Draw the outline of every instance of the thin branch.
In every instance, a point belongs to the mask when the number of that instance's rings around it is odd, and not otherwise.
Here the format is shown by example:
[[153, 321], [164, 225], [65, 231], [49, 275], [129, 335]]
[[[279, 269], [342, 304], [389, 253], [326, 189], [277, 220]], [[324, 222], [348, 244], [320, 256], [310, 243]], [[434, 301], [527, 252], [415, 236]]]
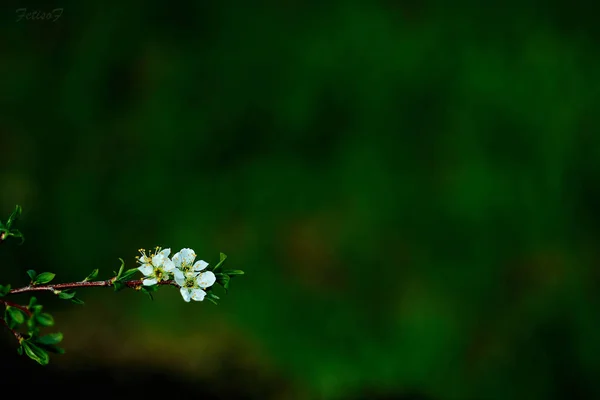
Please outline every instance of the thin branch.
[[8, 329], [10, 330], [20, 344], [23, 337], [23, 335], [15, 330], [9, 327], [9, 326], [5, 320], [1, 318], [0, 317], [0, 322]]
[[[41, 285], [30, 285], [20, 288], [11, 289], [7, 294], [14, 294], [41, 291], [49, 291], [53, 292], [67, 289], [89, 287], [112, 287], [114, 282], [114, 278], [109, 280], [97, 281], [84, 281], [76, 282]], [[126, 287], [135, 289], [142, 286], [142, 280], [131, 280], [122, 282]], [[173, 280], [158, 282], [158, 285], [170, 285], [177, 286], [176, 282]]]
[[0, 299], [0, 303], [3, 303], [4, 305], [17, 308], [24, 312], [29, 317], [31, 316], [31, 312], [28, 308], [28, 307], [6, 300], [2, 299]]

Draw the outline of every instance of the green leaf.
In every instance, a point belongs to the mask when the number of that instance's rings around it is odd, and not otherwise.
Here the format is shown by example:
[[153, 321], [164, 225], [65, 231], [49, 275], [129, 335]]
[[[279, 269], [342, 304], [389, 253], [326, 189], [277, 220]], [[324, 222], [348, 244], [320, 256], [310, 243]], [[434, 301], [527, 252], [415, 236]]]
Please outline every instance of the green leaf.
[[33, 314], [39, 314], [44, 306], [37, 304], [35, 305], [31, 305], [33, 306], [29, 307]]
[[226, 259], [227, 257], [224, 253], [220, 253], [220, 260], [218, 264], [213, 268], [212, 267], [212, 271], [214, 271], [220, 267]]
[[33, 282], [34, 285], [39, 285], [48, 283], [54, 279], [55, 275], [54, 273], [48, 272], [43, 272], [37, 276]]
[[217, 300], [221, 299], [216, 295], [211, 292], [208, 292], [205, 297], [206, 299], [216, 305], [218, 305]]
[[15, 238], [20, 238], [21, 240], [20, 244], [22, 244], [24, 241], [24, 236], [18, 229], [14, 229], [7, 233], [7, 236], [11, 236]]
[[52, 333], [42, 336], [37, 339], [38, 344], [49, 345], [53, 345], [57, 344], [61, 342], [63, 338], [63, 334], [60, 332], [55, 332], [57, 333]]
[[6, 229], [11, 229], [13, 223], [21, 216], [22, 212], [22, 208], [20, 205], [16, 205], [16, 207], [9, 217], [6, 223]]
[[245, 274], [244, 271], [240, 270], [225, 270], [222, 272], [230, 276], [240, 275], [244, 275]]
[[119, 281], [123, 282], [129, 280], [139, 272], [138, 268], [132, 268], [134, 269], [129, 269], [120, 275]]
[[95, 269], [83, 280], [86, 281], [91, 281], [97, 278], [99, 271], [99, 269]]
[[25, 314], [22, 310], [16, 307], [7, 306], [6, 309], [7, 316], [8, 316], [10, 320], [14, 321], [15, 324], [19, 325], [25, 322], [26, 315]]
[[54, 325], [54, 321], [53, 316], [47, 313], [41, 313], [36, 315], [36, 319], [37, 323], [43, 326], [48, 327], [52, 326]]
[[60, 291], [57, 296], [61, 299], [71, 299], [75, 296], [76, 292], [67, 289], [67, 290]]
[[0, 297], [4, 297], [6, 295], [10, 292], [11, 286], [12, 285], [9, 284], [5, 285], [0, 285]]
[[64, 354], [65, 352], [66, 351], [62, 348], [58, 346], [54, 345], [49, 345], [39, 344], [39, 347], [48, 352], [50, 352], [58, 354]]
[[73, 303], [83, 305], [84, 303], [84, 301], [78, 298], [75, 297], [71, 299], [71, 303], [72, 301]]
[[113, 283], [114, 291], [117, 292], [125, 288], [126, 286], [124, 283], [118, 280], [115, 280]]
[[123, 259], [119, 258], [120, 262], [121, 260], [121, 265], [117, 274], [116, 275], [116, 280], [118, 280], [123, 272], [124, 268], [124, 264], [125, 264]]
[[32, 343], [28, 341], [22, 341], [21, 343], [26, 355], [35, 361], [42, 365], [47, 365], [49, 361], [49, 356], [47, 352], [41, 348]]
[[23, 355], [23, 347], [24, 346], [20, 345], [19, 346], [17, 349], [17, 351], [19, 355]]
[[36, 297], [32, 296], [30, 299], [29, 303], [27, 307], [31, 310], [36, 304], [37, 300]]
[[158, 290], [158, 285], [154, 285], [150, 286], [142, 286], [140, 289], [141, 292], [144, 293], [149, 296], [152, 301], [153, 299], [152, 292], [154, 292]]
[[216, 282], [222, 286], [225, 289], [226, 293], [229, 287], [230, 277], [230, 276], [224, 273], [217, 273], [215, 275], [217, 279]]
[[27, 270], [27, 273], [31, 280], [31, 281], [35, 280], [35, 279], [37, 275], [36, 271], [34, 270]]

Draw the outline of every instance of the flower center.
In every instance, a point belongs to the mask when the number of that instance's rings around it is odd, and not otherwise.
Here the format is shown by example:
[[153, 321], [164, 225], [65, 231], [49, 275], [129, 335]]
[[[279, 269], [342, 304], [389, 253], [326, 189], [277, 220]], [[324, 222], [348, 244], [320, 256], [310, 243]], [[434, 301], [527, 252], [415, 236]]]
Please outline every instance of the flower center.
[[157, 281], [161, 281], [162, 280], [164, 275], [162, 270], [159, 268], [155, 268], [155, 269], [154, 273], [157, 280]]
[[189, 288], [194, 288], [196, 285], [195, 278], [191, 277], [186, 277], [184, 284], [184, 287]]

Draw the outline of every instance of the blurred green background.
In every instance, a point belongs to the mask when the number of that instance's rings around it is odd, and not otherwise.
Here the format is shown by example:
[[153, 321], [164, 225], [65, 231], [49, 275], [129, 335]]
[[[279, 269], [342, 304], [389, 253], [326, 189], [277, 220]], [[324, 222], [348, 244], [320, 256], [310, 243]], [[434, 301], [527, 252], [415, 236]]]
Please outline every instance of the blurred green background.
[[[65, 356], [55, 356], [45, 369], [16, 356], [12, 337], [6, 332], [3, 358], [39, 380], [51, 373], [54, 387], [68, 387], [84, 371], [96, 371], [92, 382], [110, 387], [175, 387], [210, 398], [288, 399], [600, 399], [600, 268], [600, 139], [598, 127], [600, 25], [593, 2], [505, 2], [502, 7], [463, 2], [443, 7], [443, 2], [327, 1], [320, 4], [297, 1], [150, 2], [132, 1], [112, 5], [62, 0], [58, 3], [12, 2], [3, 6], [0, 47], [0, 211], [4, 220], [18, 203], [25, 209], [20, 225], [27, 242], [2, 246], [2, 283], [27, 284], [25, 269], [56, 272], [59, 281], [80, 280], [96, 267], [106, 279], [123, 258], [133, 268], [138, 247], [190, 248], [212, 265], [224, 251], [228, 267], [246, 270], [217, 307], [207, 302], [185, 304], [175, 288], [162, 288], [152, 301], [135, 291], [78, 290], [85, 307], [38, 295], [64, 335]], [[58, 21], [16, 20], [19, 7], [45, 12], [65, 8]]]

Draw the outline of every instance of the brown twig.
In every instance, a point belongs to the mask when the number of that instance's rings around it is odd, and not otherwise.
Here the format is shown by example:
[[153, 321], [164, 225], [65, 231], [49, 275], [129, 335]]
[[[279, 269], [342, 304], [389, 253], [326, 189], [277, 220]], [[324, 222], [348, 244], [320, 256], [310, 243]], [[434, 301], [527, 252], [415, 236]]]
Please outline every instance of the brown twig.
[[23, 337], [23, 335], [17, 331], [11, 328], [10, 327], [6, 321], [2, 318], [0, 318], [0, 321], [6, 328], [10, 330], [20, 344]]
[[4, 305], [17, 308], [24, 312], [29, 317], [31, 316], [31, 312], [28, 308], [28, 307], [6, 300], [2, 299], [0, 299], [0, 303], [4, 304]]
[[[114, 278], [109, 280], [97, 281], [84, 281], [76, 282], [41, 285], [29, 285], [24, 287], [12, 289], [7, 294], [14, 294], [39, 291], [49, 291], [53, 292], [67, 289], [89, 287], [112, 287], [114, 282]], [[122, 282], [127, 288], [137, 288], [142, 286], [142, 280], [131, 280]], [[177, 286], [176, 282], [172, 280], [159, 282], [158, 285], [170, 285]]]

